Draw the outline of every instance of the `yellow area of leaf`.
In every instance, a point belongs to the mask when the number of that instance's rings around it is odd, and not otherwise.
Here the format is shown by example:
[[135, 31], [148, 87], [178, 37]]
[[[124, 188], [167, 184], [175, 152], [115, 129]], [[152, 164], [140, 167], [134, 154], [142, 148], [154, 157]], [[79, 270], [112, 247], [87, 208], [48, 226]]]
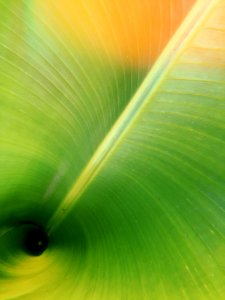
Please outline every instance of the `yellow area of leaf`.
[[154, 62], [193, 4], [196, 0], [163, 0], [159, 1], [151, 0], [106, 0], [91, 0], [87, 1], [79, 0], [67, 0], [63, 1], [59, 0], [54, 0], [40, 1], [36, 0], [37, 10], [42, 14], [45, 14], [47, 18], [51, 18], [57, 27], [57, 30], [61, 30], [72, 41], [77, 44], [81, 43], [100, 52], [100, 55], [104, 53], [116, 59], [121, 59], [122, 61], [135, 66], [145, 66]]

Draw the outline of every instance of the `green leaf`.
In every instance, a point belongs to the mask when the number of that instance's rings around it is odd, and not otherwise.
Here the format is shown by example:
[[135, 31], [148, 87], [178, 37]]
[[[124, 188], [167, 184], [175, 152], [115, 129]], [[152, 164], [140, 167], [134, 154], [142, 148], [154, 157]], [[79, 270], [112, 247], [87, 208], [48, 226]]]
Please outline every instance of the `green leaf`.
[[[96, 53], [81, 42], [77, 48], [58, 32], [52, 22], [44, 16], [36, 15], [32, 6], [22, 1], [0, 1], [0, 127], [0, 208], [2, 229], [1, 233], [0, 298], [5, 299], [147, 299], [223, 299], [225, 290], [225, 168], [223, 163], [225, 158], [225, 21], [225, 0], [199, 0], [146, 77], [147, 69], [122, 63], [106, 55]], [[30, 257], [20, 250], [18, 222], [28, 219], [46, 226], [50, 235], [50, 247], [39, 257]]]

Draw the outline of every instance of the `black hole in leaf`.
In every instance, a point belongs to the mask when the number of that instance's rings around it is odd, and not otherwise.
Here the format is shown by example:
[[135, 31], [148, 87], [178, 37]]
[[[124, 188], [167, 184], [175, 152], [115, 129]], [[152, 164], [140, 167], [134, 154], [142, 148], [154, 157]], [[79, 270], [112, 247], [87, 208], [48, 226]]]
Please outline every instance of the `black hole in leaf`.
[[44, 229], [42, 227], [36, 226], [32, 226], [26, 231], [24, 239], [24, 247], [26, 252], [30, 255], [34, 256], [38, 256], [40, 255], [47, 249], [48, 245], [48, 236]]

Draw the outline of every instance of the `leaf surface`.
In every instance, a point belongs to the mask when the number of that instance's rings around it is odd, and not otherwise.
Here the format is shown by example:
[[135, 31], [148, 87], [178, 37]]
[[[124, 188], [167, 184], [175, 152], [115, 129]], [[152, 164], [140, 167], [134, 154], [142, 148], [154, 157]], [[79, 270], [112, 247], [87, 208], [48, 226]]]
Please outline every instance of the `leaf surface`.
[[[51, 234], [52, 247], [39, 258], [19, 257], [10, 242], [13, 238], [8, 238], [0, 250], [7, 264], [1, 264], [2, 280], [0, 293], [6, 297], [22, 299], [57, 299], [220, 299], [224, 299], [225, 207], [224, 197], [225, 170], [223, 162], [225, 157], [225, 129], [224, 125], [225, 109], [225, 24], [224, 20], [225, 4], [223, 0], [199, 0], [148, 74], [149, 64], [136, 64], [136, 54], [134, 50], [128, 60], [122, 60], [129, 41], [117, 51], [112, 52], [112, 44], [105, 37], [105, 31], [96, 39], [99, 43], [105, 40], [105, 49], [99, 54], [95, 44], [91, 46], [89, 38], [84, 41], [82, 34], [78, 35], [80, 43], [61, 21], [48, 13], [48, 5], [52, 5], [51, 0], [42, 6], [43, 15], [36, 15], [37, 10], [21, 1], [5, 3], [1, 1], [1, 54], [0, 97], [1, 101], [0, 120], [1, 124], [0, 139], [1, 162], [0, 187], [2, 224], [12, 224], [12, 220], [31, 217], [46, 224]], [[70, 38], [63, 36], [60, 30], [67, 32]], [[13, 16], [15, 27], [9, 26]], [[51, 290], [51, 294], [45, 292], [47, 288]]]

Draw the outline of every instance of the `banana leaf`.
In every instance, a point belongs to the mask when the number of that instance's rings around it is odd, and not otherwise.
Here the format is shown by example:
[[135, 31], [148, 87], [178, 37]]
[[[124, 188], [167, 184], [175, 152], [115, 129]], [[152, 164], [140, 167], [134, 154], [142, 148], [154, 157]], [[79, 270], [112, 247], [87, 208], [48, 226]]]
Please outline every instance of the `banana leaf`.
[[[116, 300], [159, 300], [164, 299], [216, 300], [225, 299], [225, 78], [225, 0], [141, 0], [63, 0], [0, 0], [0, 299], [15, 299], [34, 300], [45, 299]], [[48, 245], [41, 255], [32, 255], [24, 249], [24, 239], [34, 225], [44, 229], [48, 239]]]

